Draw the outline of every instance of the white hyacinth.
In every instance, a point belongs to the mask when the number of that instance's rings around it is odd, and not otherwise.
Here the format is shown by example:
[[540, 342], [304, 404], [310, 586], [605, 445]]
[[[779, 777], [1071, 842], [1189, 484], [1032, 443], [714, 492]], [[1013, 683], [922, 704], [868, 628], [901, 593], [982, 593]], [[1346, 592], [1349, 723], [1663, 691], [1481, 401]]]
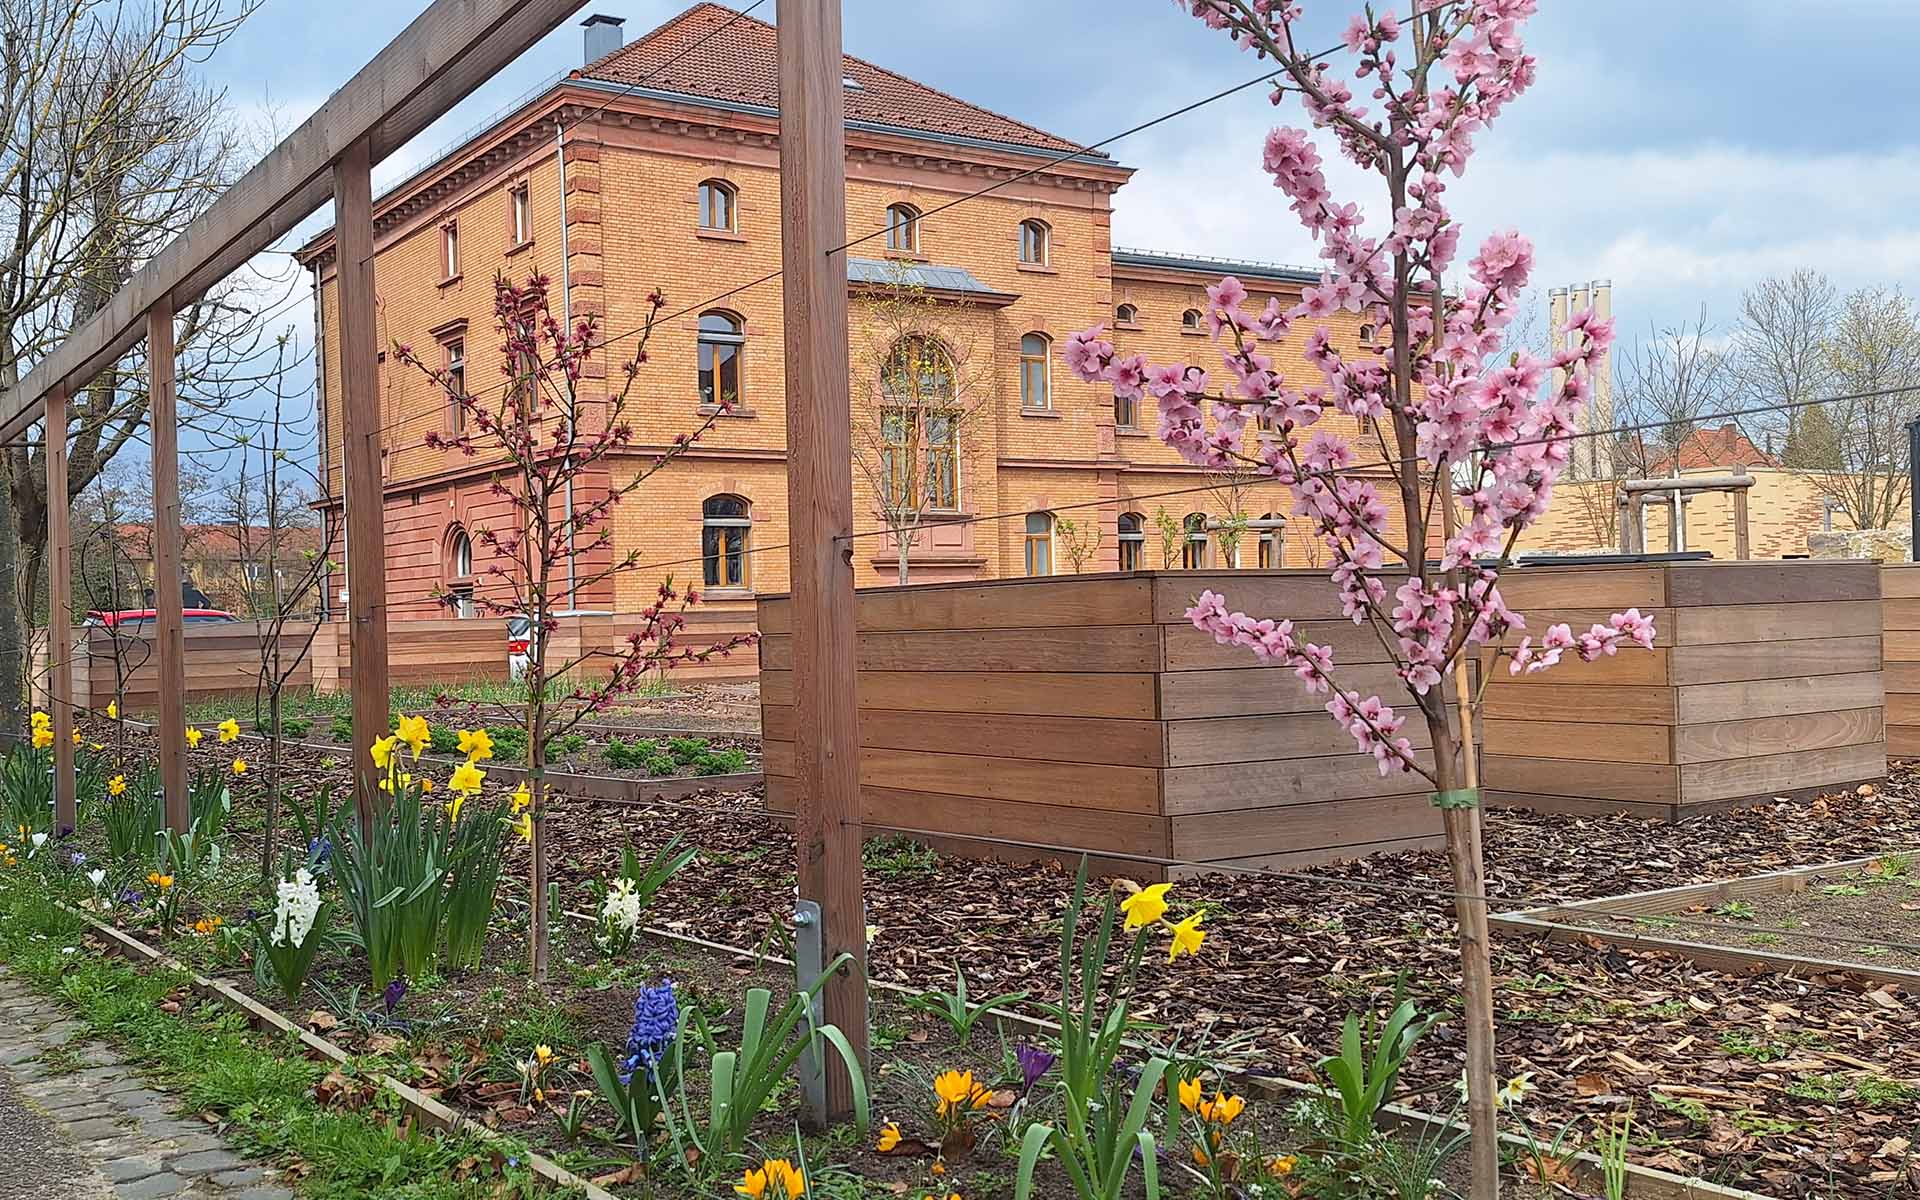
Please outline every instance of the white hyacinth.
[[274, 918], [272, 937], [272, 944], [298, 946], [303, 945], [316, 918], [320, 905], [319, 891], [308, 868], [303, 867], [296, 870], [294, 879], [278, 883], [277, 891], [278, 898]]
[[623, 877], [614, 880], [608, 890], [600, 916], [602, 924], [608, 931], [630, 935], [639, 923], [642, 905], [634, 884], [630, 879]]

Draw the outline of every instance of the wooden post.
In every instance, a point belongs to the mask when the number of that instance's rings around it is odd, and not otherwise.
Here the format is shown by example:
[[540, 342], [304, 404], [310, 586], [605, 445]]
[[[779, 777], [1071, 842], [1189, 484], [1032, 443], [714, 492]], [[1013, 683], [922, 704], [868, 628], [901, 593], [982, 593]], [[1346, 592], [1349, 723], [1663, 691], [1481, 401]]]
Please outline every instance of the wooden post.
[[46, 477], [49, 597], [47, 633], [48, 695], [54, 739], [55, 783], [54, 835], [59, 838], [73, 832], [77, 821], [75, 758], [72, 734], [75, 722], [74, 708], [71, 615], [71, 525], [68, 486], [67, 405], [64, 385], [49, 391], [46, 407]]
[[[796, 837], [800, 897], [820, 903], [825, 962], [849, 953], [852, 963], [825, 986], [825, 1018], [843, 1030], [864, 1068], [867, 1061], [866, 950], [854, 647], [852, 452], [849, 398], [848, 289], [845, 251], [834, 249], [847, 239], [841, 0], [788, 0], [777, 9], [783, 256], [793, 665], [798, 717], [795, 740]], [[828, 1055], [827, 1117], [838, 1120], [852, 1111], [851, 1081], [835, 1055]]]
[[378, 775], [369, 752], [373, 742], [387, 734], [389, 722], [389, 679], [384, 547], [384, 486], [381, 444], [369, 141], [364, 137], [353, 142], [334, 165], [336, 271], [342, 394], [342, 430], [348, 599], [350, 691], [352, 695], [353, 755], [356, 806], [363, 830], [371, 824], [379, 796]]
[[[1745, 561], [1750, 557], [1750, 542], [1748, 489], [1743, 487], [1732, 490], [1732, 500], [1734, 531], [1734, 556], [1736, 560]], [[1745, 476], [1749, 473], [1744, 465], [1735, 465], [1732, 472], [1735, 476]]]
[[177, 408], [172, 294], [163, 295], [147, 313], [147, 353], [149, 376], [153, 485], [153, 543], [157, 681], [160, 716], [157, 732], [167, 828], [184, 834], [189, 828], [185, 739], [185, 681], [182, 606], [182, 516], [178, 485]]

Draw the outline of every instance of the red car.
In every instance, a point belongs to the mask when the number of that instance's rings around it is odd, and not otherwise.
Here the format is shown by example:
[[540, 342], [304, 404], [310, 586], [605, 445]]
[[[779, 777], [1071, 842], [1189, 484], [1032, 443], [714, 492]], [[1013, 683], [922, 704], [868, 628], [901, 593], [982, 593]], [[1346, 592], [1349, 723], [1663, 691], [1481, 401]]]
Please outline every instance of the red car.
[[[157, 620], [157, 610], [148, 608], [139, 610], [91, 611], [87, 614], [87, 622], [108, 627], [140, 624]], [[183, 624], [200, 624], [238, 622], [240, 618], [228, 611], [203, 608], [187, 608], [182, 610]]]

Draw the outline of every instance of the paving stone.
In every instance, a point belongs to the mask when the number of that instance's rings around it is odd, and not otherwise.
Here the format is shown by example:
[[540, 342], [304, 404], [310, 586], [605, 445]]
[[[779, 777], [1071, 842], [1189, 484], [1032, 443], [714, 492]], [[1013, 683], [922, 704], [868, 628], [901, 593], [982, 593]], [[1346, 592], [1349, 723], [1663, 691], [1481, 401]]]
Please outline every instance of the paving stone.
[[160, 1173], [164, 1168], [157, 1157], [139, 1155], [108, 1160], [100, 1165], [101, 1172], [113, 1183], [128, 1182]]
[[98, 1043], [91, 1043], [76, 1053], [77, 1060], [86, 1066], [95, 1067], [122, 1066], [125, 1062], [124, 1058], [110, 1048]]
[[127, 1119], [139, 1123], [144, 1131], [149, 1131], [155, 1126], [174, 1120], [174, 1115], [171, 1109], [162, 1105], [156, 1104], [130, 1109], [111, 1109], [110, 1111], [121, 1114]]
[[87, 1119], [64, 1124], [65, 1132], [74, 1139], [81, 1141], [96, 1141], [119, 1136], [126, 1132], [125, 1128], [117, 1119], [104, 1117]]
[[0, 1050], [0, 1066], [11, 1067], [36, 1058], [42, 1051], [41, 1047], [27, 1043], [18, 1043]]
[[211, 1182], [225, 1188], [241, 1188], [263, 1183], [269, 1179], [271, 1173], [267, 1169], [260, 1167], [244, 1167], [236, 1169], [225, 1170], [212, 1175]]
[[167, 1172], [115, 1185], [115, 1195], [121, 1200], [155, 1200], [178, 1195], [189, 1187], [192, 1180]]
[[272, 1185], [249, 1188], [244, 1191], [231, 1194], [228, 1200], [295, 1200], [295, 1195], [290, 1189]]
[[169, 1144], [169, 1153], [178, 1154], [220, 1148], [225, 1144], [219, 1137], [205, 1130], [204, 1126], [190, 1125], [175, 1118], [158, 1124], [144, 1126], [143, 1131], [150, 1140], [163, 1141]]
[[171, 1159], [168, 1164], [170, 1170], [183, 1174], [201, 1175], [238, 1168], [245, 1165], [245, 1160], [225, 1149], [209, 1149], [183, 1154]]
[[106, 1102], [79, 1096], [70, 1103], [58, 1106], [49, 1104], [43, 1106], [49, 1115], [60, 1121], [69, 1123], [96, 1118], [114, 1118], [121, 1114], [121, 1110]]
[[142, 1086], [109, 1094], [111, 1101], [121, 1107], [129, 1109], [159, 1105], [171, 1106], [174, 1102], [172, 1097], [165, 1093]]

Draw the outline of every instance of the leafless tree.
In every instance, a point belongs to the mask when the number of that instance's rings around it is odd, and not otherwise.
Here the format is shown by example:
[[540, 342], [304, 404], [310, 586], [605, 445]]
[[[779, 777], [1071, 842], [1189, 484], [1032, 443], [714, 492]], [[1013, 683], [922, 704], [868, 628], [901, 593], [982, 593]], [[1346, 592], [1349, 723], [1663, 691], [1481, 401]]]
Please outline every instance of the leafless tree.
[[1851, 292], [1842, 302], [1824, 346], [1833, 394], [1844, 398], [1805, 411], [1823, 413], [1826, 430], [1806, 420], [1800, 430], [1807, 475], [1821, 493], [1841, 508], [1857, 529], [1880, 529], [1895, 525], [1909, 498], [1909, 445], [1905, 425], [1916, 405], [1913, 393], [1883, 394], [1890, 390], [1920, 386], [1920, 313], [1898, 288], [1870, 287]]
[[965, 480], [984, 449], [979, 417], [990, 412], [993, 397], [991, 363], [980, 362], [970, 326], [977, 324], [964, 303], [934, 295], [905, 265], [888, 263], [889, 276], [871, 288], [858, 310], [861, 340], [854, 359], [853, 418], [854, 465], [868, 484], [877, 518], [892, 535], [897, 549], [897, 583], [909, 583], [911, 552], [928, 522], [961, 511]]
[[1626, 430], [1611, 441], [1616, 476], [1645, 477], [1675, 471], [1681, 447], [1699, 430], [1701, 417], [1726, 407], [1735, 385], [1730, 359], [1714, 327], [1708, 323], [1704, 307], [1693, 321], [1665, 327], [1654, 327], [1624, 355], [1615, 396], [1615, 425]]
[[[141, 4], [88, 0], [0, 0], [5, 61], [0, 70], [0, 388], [10, 389], [53, 344], [96, 314], [135, 270], [199, 215], [237, 174], [242, 141], [221, 94], [196, 82], [197, 64], [228, 38], [260, 0], [158, 0]], [[251, 370], [258, 343], [258, 294], [245, 282], [226, 285], [186, 308], [176, 329], [181, 398], [188, 409], [218, 406]], [[131, 358], [110, 368], [70, 400], [68, 494], [76, 496], [143, 425], [146, 399], [139, 361]], [[0, 467], [0, 578], [25, 577], [17, 592], [34, 596], [41, 570], [46, 516], [43, 437], [5, 448]], [[22, 611], [17, 604], [0, 604], [0, 727], [18, 721]]]
[[1734, 332], [1729, 364], [1741, 409], [1773, 404], [1791, 405], [1776, 412], [1752, 414], [1741, 421], [1751, 439], [1762, 446], [1778, 445], [1784, 466], [1802, 467], [1809, 447], [1801, 435], [1803, 420], [1824, 429], [1825, 415], [1805, 403], [1831, 392], [1835, 369], [1827, 347], [1840, 311], [1840, 296], [1825, 274], [1804, 267], [1787, 275], [1765, 278], [1742, 295], [1740, 322]]

